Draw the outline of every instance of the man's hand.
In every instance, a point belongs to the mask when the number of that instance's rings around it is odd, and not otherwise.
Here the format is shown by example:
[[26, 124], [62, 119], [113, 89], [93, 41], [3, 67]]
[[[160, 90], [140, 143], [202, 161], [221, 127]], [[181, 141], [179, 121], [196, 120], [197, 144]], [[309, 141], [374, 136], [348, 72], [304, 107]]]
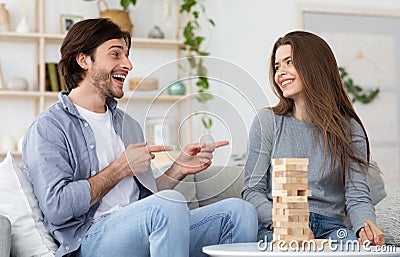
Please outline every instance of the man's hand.
[[215, 149], [219, 147], [228, 145], [230, 143], [227, 141], [221, 141], [217, 142], [208, 144], [203, 143], [201, 144], [190, 144], [185, 147], [183, 151], [177, 159], [174, 164], [178, 165], [180, 173], [184, 176], [197, 173], [207, 168], [211, 165], [211, 160], [213, 157], [213, 153]]
[[366, 241], [368, 240], [373, 245], [383, 245], [385, 242], [384, 233], [382, 229], [374, 224], [371, 220], [366, 220], [364, 224], [364, 227], [360, 230], [359, 235], [359, 243], [362, 244]]
[[119, 158], [118, 160], [122, 165], [123, 169], [126, 173], [126, 176], [135, 176], [146, 173], [151, 164], [151, 160], [155, 158], [154, 152], [168, 151], [172, 150], [172, 146], [147, 146], [147, 142], [141, 142], [143, 143], [131, 144], [129, 145]]

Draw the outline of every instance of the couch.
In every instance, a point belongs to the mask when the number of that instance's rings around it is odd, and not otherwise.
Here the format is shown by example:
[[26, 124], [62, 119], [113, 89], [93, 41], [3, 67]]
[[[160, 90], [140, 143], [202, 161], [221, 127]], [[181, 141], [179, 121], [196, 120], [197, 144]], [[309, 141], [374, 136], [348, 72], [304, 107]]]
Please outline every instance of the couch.
[[11, 243], [11, 224], [8, 218], [4, 216], [0, 216], [0, 257], [7, 257], [10, 255]]
[[[177, 185], [175, 189], [184, 195], [190, 208], [192, 209], [207, 205], [229, 197], [234, 197], [241, 198], [240, 194], [242, 189], [244, 176], [242, 167], [237, 166], [227, 167], [212, 166], [205, 171], [197, 174], [186, 177], [181, 183]], [[384, 229], [386, 240], [388, 244], [393, 244], [400, 246], [400, 195], [400, 191], [395, 195], [386, 197], [376, 206], [377, 216], [377, 223]], [[10, 237], [9, 222], [7, 221], [3, 224], [3, 219], [0, 219], [0, 236], [8, 235], [7, 239], [2, 238], [0, 242], [0, 257], [10, 256], [4, 252], [10, 251]], [[378, 176], [370, 182], [373, 199], [375, 203], [382, 199], [386, 195], [383, 186], [383, 180]], [[393, 224], [399, 224], [394, 227]], [[52, 256], [50, 255], [41, 255], [44, 256]]]

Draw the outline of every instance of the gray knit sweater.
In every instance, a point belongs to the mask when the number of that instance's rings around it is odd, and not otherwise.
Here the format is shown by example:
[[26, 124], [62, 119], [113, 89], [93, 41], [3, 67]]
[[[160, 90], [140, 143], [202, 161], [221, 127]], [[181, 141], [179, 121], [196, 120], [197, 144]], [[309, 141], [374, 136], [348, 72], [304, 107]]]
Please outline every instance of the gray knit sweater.
[[[353, 172], [351, 176], [352, 184], [346, 170], [345, 185], [344, 189], [341, 182], [339, 165], [337, 162], [334, 169], [334, 176], [330, 176], [331, 165], [330, 158], [327, 159], [327, 164], [324, 170], [324, 148], [322, 135], [319, 135], [319, 142], [317, 143], [311, 128], [312, 125], [298, 120], [291, 113], [284, 115], [277, 115], [269, 110], [261, 110], [254, 119], [249, 134], [248, 157], [245, 167], [245, 178], [244, 189], [242, 193], [243, 198], [253, 204], [257, 210], [259, 222], [263, 223], [267, 227], [272, 224], [272, 204], [271, 185], [272, 171], [271, 158], [309, 158], [308, 175], [308, 187], [313, 193], [308, 199], [309, 211], [337, 219], [344, 220], [346, 210], [355, 231], [363, 227], [364, 220], [369, 219], [375, 223], [375, 215], [367, 180], [367, 176], [359, 173]], [[361, 127], [355, 120], [352, 120], [353, 130], [352, 142], [360, 151], [359, 157], [366, 159], [366, 141]], [[353, 167], [359, 168], [357, 164], [351, 163]]]

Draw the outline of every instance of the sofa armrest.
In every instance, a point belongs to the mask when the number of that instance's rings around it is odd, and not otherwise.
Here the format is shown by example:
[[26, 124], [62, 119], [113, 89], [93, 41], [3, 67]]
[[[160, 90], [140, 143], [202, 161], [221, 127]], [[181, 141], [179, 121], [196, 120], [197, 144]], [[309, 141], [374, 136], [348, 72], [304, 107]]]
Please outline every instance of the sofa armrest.
[[400, 188], [394, 193], [389, 195], [376, 205], [376, 213], [377, 225], [383, 229], [385, 234], [385, 240], [387, 244], [395, 245], [400, 247], [400, 200], [399, 202], [400, 196]]
[[8, 218], [0, 215], [0, 256], [10, 256], [11, 242], [11, 224]]

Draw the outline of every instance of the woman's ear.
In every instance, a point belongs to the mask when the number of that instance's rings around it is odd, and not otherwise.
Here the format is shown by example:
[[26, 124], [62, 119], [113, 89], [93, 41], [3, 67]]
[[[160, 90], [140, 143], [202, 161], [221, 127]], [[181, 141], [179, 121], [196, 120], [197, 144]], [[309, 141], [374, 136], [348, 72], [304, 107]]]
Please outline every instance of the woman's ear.
[[82, 69], [87, 70], [88, 68], [88, 58], [89, 58], [91, 57], [82, 53], [80, 53], [76, 56], [76, 60], [78, 64], [79, 65], [80, 65]]

